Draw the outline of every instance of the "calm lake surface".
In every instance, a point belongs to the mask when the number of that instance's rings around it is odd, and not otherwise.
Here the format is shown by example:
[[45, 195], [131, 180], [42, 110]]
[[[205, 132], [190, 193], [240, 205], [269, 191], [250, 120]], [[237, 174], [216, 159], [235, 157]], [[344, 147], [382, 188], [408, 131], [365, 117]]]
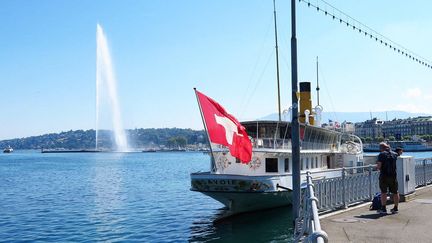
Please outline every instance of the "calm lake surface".
[[18, 241], [67, 242], [123, 241], [150, 242], [283, 242], [290, 241], [292, 232], [292, 220], [290, 207], [240, 215], [214, 223], [215, 219], [224, 212], [220, 203], [199, 193], [190, 191], [190, 172], [207, 171], [209, 167], [209, 156], [201, 153], [180, 152], [176, 153], [87, 153], [43, 154], [38, 151], [15, 151], [10, 154], [0, 154], [0, 241], [12, 242]]

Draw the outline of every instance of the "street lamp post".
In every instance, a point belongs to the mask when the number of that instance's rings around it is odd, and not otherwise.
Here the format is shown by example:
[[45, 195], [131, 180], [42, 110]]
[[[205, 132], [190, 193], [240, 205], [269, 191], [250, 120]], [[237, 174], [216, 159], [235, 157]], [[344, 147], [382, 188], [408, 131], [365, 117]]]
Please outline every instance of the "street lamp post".
[[292, 176], [293, 193], [292, 197], [293, 207], [293, 216], [294, 222], [298, 218], [299, 214], [300, 200], [300, 140], [298, 114], [298, 101], [297, 92], [298, 88], [297, 59], [297, 51], [296, 28], [296, 8], [295, 6], [296, 0], [291, 0], [291, 22], [292, 26], [291, 47], [291, 61], [292, 83], [292, 121], [291, 125], [292, 133], [292, 159], [293, 163], [292, 165], [293, 169]]

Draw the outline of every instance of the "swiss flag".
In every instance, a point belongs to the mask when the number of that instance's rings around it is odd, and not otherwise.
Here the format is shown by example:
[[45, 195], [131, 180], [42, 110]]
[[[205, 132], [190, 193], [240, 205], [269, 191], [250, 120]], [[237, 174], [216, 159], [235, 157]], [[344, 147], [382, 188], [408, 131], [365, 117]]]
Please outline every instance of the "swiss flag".
[[231, 155], [239, 159], [243, 163], [248, 163], [251, 161], [252, 153], [252, 146], [245, 128], [239, 123], [235, 117], [228, 113], [226, 111], [222, 106], [212, 99], [196, 90], [195, 90], [204, 119], [209, 137], [211, 142], [229, 147]]

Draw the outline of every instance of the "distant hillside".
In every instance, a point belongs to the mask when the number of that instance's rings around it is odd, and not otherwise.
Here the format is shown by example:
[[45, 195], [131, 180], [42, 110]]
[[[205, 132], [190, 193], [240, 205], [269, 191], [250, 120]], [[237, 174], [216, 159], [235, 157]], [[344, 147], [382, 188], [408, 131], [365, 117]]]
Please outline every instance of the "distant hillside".
[[[362, 122], [370, 119], [375, 117], [382, 120], [393, 120], [394, 118], [401, 119], [405, 119], [410, 117], [427, 116], [431, 116], [431, 114], [421, 113], [413, 113], [402, 111], [384, 111], [380, 112], [323, 112], [322, 117], [322, 122], [328, 122], [329, 119], [339, 121]], [[277, 120], [278, 118], [277, 112], [259, 119], [260, 120]]]
[[[149, 129], [140, 129], [126, 130], [130, 147], [139, 149], [142, 148], [171, 147], [173, 148], [184, 147], [188, 145], [195, 145], [200, 143], [205, 144], [206, 142], [206, 136], [204, 131], [198, 131], [190, 129], [170, 128], [165, 128], [157, 129], [151, 128]], [[15, 149], [57, 149], [61, 148], [68, 149], [95, 149], [95, 130], [80, 130], [72, 131], [48, 134], [23, 138], [4, 140], [0, 141], [0, 148], [4, 148], [9, 145]], [[98, 147], [100, 148], [113, 149], [113, 144], [112, 135], [111, 131], [102, 130], [104, 131], [99, 131], [99, 136]]]

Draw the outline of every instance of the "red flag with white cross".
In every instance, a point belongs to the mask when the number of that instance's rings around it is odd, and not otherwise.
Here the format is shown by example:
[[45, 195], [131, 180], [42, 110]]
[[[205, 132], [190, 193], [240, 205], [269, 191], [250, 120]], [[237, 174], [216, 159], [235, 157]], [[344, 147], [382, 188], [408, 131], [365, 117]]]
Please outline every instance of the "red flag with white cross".
[[238, 121], [235, 117], [230, 114], [218, 103], [209, 97], [196, 90], [195, 90], [199, 103], [210, 141], [217, 144], [223, 145], [228, 147], [232, 156], [238, 158], [243, 163], [248, 163], [251, 161], [252, 153], [252, 145], [245, 128]]

